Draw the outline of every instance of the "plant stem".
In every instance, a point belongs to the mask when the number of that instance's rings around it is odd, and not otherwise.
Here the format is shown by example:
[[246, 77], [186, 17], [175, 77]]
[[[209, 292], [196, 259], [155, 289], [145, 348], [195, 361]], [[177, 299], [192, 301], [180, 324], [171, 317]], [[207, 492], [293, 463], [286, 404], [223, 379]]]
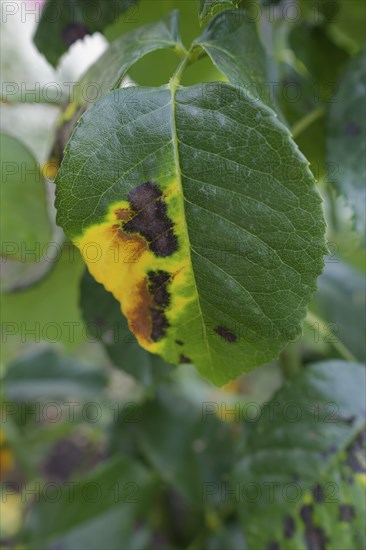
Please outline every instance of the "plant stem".
[[325, 115], [325, 107], [319, 107], [303, 117], [292, 127], [291, 132], [294, 139], [297, 139], [299, 135], [303, 132], [316, 121], [321, 118]]
[[170, 84], [175, 88], [180, 84], [180, 81], [183, 73], [186, 67], [190, 64], [191, 60], [191, 58], [189, 54], [189, 52], [187, 52], [187, 53], [182, 59], [176, 70], [170, 80]]
[[[327, 323], [312, 312], [308, 311], [305, 321], [307, 324], [313, 326], [316, 322], [318, 325], [319, 333], [324, 336], [329, 336], [329, 331], [327, 327]], [[329, 342], [338, 352], [345, 360], [354, 362], [358, 362], [357, 358], [355, 357], [341, 341], [337, 339], [337, 341], [331, 341]]]
[[282, 352], [280, 355], [280, 365], [282, 369], [284, 375], [286, 379], [291, 379], [295, 377], [299, 372], [301, 367], [300, 352], [299, 347], [297, 343], [290, 343]]

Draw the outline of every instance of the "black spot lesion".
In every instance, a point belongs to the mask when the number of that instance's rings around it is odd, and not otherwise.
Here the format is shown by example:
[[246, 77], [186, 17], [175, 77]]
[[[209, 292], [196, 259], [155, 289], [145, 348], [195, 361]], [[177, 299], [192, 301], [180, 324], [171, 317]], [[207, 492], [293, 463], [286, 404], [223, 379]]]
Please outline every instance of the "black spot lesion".
[[226, 327], [219, 325], [214, 329], [217, 334], [227, 342], [230, 343], [235, 343], [237, 339], [235, 333], [230, 330]]
[[174, 223], [168, 218], [167, 209], [163, 194], [156, 183], [150, 182], [146, 182], [131, 190], [127, 197], [131, 207], [132, 215], [128, 221], [123, 222], [122, 228], [126, 234], [139, 234], [145, 238], [148, 243], [149, 248], [157, 257], [167, 257], [173, 254], [178, 248], [178, 241], [174, 231]]
[[184, 355], [185, 354], [180, 354], [179, 359], [179, 364], [188, 364], [192, 363], [191, 359]]
[[165, 311], [171, 302], [170, 292], [169, 291], [168, 286], [171, 281], [171, 277], [168, 272], [161, 270], [149, 271], [147, 275], [148, 277], [148, 290], [152, 300], [152, 304], [150, 308], [151, 323], [152, 323], [151, 337], [152, 341], [156, 342], [162, 339], [166, 334], [167, 330], [170, 326]]
[[300, 516], [305, 526], [305, 537], [308, 550], [326, 550], [326, 546], [329, 541], [325, 531], [322, 527], [316, 526], [313, 521], [313, 505], [304, 505], [300, 511]]

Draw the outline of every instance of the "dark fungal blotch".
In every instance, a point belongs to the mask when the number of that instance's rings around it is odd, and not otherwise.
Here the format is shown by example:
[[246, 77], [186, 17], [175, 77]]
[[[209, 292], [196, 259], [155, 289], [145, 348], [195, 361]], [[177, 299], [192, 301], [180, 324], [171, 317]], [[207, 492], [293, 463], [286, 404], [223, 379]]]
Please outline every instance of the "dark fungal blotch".
[[191, 359], [190, 359], [186, 356], [184, 354], [180, 354], [179, 359], [179, 364], [188, 364], [192, 363]]
[[174, 225], [167, 215], [167, 207], [162, 192], [156, 184], [151, 182], [146, 182], [136, 187], [129, 193], [128, 197], [133, 215], [129, 220], [123, 223], [123, 230], [128, 234], [138, 233], [144, 237], [148, 243], [149, 248], [157, 257], [167, 257], [173, 254], [178, 248], [178, 241], [173, 229]]
[[184, 345], [184, 342], [180, 340], [176, 339], [175, 342], [177, 345], [182, 346]]
[[237, 339], [236, 335], [230, 330], [229, 329], [225, 327], [220, 325], [221, 326], [218, 326], [214, 329], [217, 334], [223, 338], [226, 342], [231, 343], [235, 343]]
[[326, 550], [326, 546], [328, 541], [328, 538], [323, 528], [315, 525], [313, 522], [313, 505], [304, 505], [300, 511], [300, 515], [304, 523], [305, 527], [305, 537], [308, 550]]
[[169, 328], [169, 324], [166, 316], [163, 310], [155, 308], [150, 308], [150, 312], [152, 324], [151, 339], [156, 342], [162, 339], [166, 334], [167, 329]]
[[170, 275], [167, 271], [160, 270], [148, 272], [148, 290], [152, 300], [152, 305], [150, 308], [151, 324], [152, 322], [151, 338], [154, 342], [158, 341], [166, 335], [166, 332], [170, 325], [166, 316], [165, 309], [170, 305], [170, 294], [168, 289], [168, 285], [171, 279]]
[[148, 286], [150, 294], [154, 297], [154, 303], [158, 306], [165, 308], [170, 305], [170, 295], [168, 291], [167, 286], [170, 280], [170, 276], [168, 272], [161, 270], [156, 271], [150, 271], [148, 274]]

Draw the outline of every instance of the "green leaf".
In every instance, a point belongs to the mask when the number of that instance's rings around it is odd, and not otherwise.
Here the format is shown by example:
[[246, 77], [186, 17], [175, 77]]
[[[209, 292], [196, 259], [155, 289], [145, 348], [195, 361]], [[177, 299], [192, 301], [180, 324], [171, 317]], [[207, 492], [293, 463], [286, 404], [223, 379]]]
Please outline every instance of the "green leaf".
[[145, 385], [149, 386], [165, 376], [171, 371], [172, 367], [164, 362], [160, 357], [149, 353], [138, 345], [135, 337], [129, 329], [126, 318], [122, 315], [120, 305], [110, 292], [106, 291], [104, 287], [95, 280], [86, 270], [81, 282], [81, 292], [80, 303], [86, 325], [92, 337], [100, 340], [114, 364], [136, 378]]
[[237, 83], [244, 86], [247, 93], [258, 100], [263, 101], [272, 107], [268, 92], [269, 78], [267, 72], [267, 63], [266, 54], [258, 34], [257, 26], [253, 18], [244, 10], [231, 10], [226, 9], [215, 16], [208, 24], [201, 36], [193, 42], [193, 46], [200, 46], [210, 57], [215, 65], [228, 79], [232, 83]]
[[82, 363], [78, 359], [60, 355], [49, 348], [48, 350], [37, 351], [19, 358], [9, 365], [2, 381], [2, 387], [7, 399], [18, 401], [32, 401], [40, 399], [62, 399], [66, 397], [89, 397], [94, 396], [100, 392], [106, 384], [106, 375], [100, 368], [92, 367]]
[[2, 256], [25, 261], [39, 261], [43, 249], [47, 244], [51, 235], [51, 225], [48, 218], [45, 186], [43, 177], [40, 172], [39, 165], [29, 150], [16, 139], [6, 134], [0, 134], [0, 146], [2, 155], [1, 168], [1, 238]]
[[330, 180], [338, 192], [344, 196], [354, 212], [355, 227], [362, 237], [365, 232], [365, 214], [366, 192], [365, 184], [366, 176], [366, 168], [364, 160], [366, 153], [366, 116], [364, 100], [366, 89], [366, 47], [361, 53], [350, 61], [340, 79], [337, 94], [337, 101], [330, 107], [328, 122], [327, 157], [329, 162], [338, 167], [337, 178]]
[[113, 6], [103, 0], [97, 0], [91, 3], [87, 0], [48, 0], [42, 10], [41, 17], [33, 40], [39, 50], [53, 66], [56, 66], [61, 55], [66, 52], [73, 43], [89, 34], [102, 30], [125, 12], [125, 18], [135, 17], [138, 10], [135, 0], [113, 0]]
[[[316, 294], [310, 307], [324, 322], [322, 333], [327, 333], [322, 337], [324, 343], [330, 344], [339, 340], [349, 349], [358, 360], [362, 361], [366, 360], [365, 338], [366, 328], [365, 309], [364, 305], [366, 300], [365, 289], [365, 277], [359, 272], [337, 258], [333, 256], [318, 281], [319, 290]], [[319, 327], [313, 326], [317, 338]]]
[[227, 7], [228, 4], [231, 4], [237, 6], [240, 0], [198, 0], [199, 4], [199, 17], [201, 22], [204, 22], [206, 18], [212, 14], [217, 8]]
[[[138, 28], [121, 36], [113, 42], [95, 64], [90, 67], [84, 75], [75, 90], [75, 99], [78, 104], [88, 104], [87, 89], [89, 84], [98, 84], [98, 99], [114, 88], [118, 88], [130, 67], [140, 59], [149, 53], [161, 49], [174, 49], [178, 52], [184, 51], [184, 47], [181, 42], [178, 31], [179, 19], [179, 12], [174, 10], [161, 20]], [[129, 91], [133, 95], [134, 87]]]
[[[283, 346], [300, 331], [300, 324], [322, 268], [324, 224], [320, 201], [305, 159], [300, 155], [289, 134], [270, 109], [245, 96], [240, 87], [224, 83], [213, 83], [175, 90], [173, 80], [171, 89], [138, 89], [133, 99], [126, 90], [118, 90], [101, 100], [83, 116], [69, 143], [57, 179], [58, 222], [81, 250], [90, 271], [121, 303], [131, 329], [142, 346], [172, 363], [191, 360], [205, 377], [217, 384], [222, 384], [276, 356]], [[156, 206], [132, 222], [133, 202], [138, 210], [154, 196]]]
[[155, 480], [152, 474], [136, 461], [132, 462], [123, 457], [116, 457], [107, 461], [87, 477], [59, 486], [55, 484], [47, 488], [47, 497], [43, 499], [42, 492], [26, 518], [26, 533], [31, 549], [44, 550], [55, 547], [79, 549], [84, 548], [114, 550], [121, 547], [121, 540], [128, 549], [147, 547], [150, 532], [142, 522], [153, 505], [152, 496]]
[[240, 499], [239, 512], [249, 547], [294, 549], [325, 548], [326, 540], [330, 548], [362, 548], [364, 513], [364, 503], [361, 471], [363, 467], [358, 436], [364, 425], [365, 399], [364, 395], [365, 371], [364, 366], [340, 361], [330, 361], [309, 366], [294, 382], [283, 388], [261, 412], [261, 416], [253, 425], [246, 442], [247, 452], [235, 469], [229, 485], [235, 486]]

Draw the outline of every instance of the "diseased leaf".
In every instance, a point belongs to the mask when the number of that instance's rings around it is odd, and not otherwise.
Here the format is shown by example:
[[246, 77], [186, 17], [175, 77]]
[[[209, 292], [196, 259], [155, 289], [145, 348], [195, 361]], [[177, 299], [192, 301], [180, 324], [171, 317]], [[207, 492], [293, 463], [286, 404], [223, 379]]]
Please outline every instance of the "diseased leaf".
[[83, 115], [69, 143], [57, 180], [58, 221], [81, 251], [92, 275], [110, 291], [121, 304], [131, 329], [143, 347], [172, 363], [193, 361], [202, 374], [217, 384], [222, 384], [276, 356], [286, 342], [300, 332], [300, 324], [322, 268], [324, 224], [319, 197], [305, 159], [300, 155], [289, 134], [270, 109], [243, 95], [241, 87], [224, 83], [206, 84], [175, 90], [173, 81], [171, 89], [137, 89], [133, 99], [124, 88], [108, 95]]
[[260, 418], [252, 426], [247, 441], [247, 452], [236, 467], [228, 485], [236, 488], [239, 501], [239, 513], [249, 547], [294, 549], [321, 548], [356, 548], [364, 546], [364, 524], [365, 504], [363, 496], [362, 475], [365, 465], [360, 454], [362, 438], [359, 434], [364, 427], [365, 415], [365, 370], [363, 365], [338, 361], [329, 361], [309, 366], [296, 380], [279, 391], [268, 405], [262, 409]]
[[1, 157], [1, 235], [2, 247], [1, 254], [5, 257], [9, 256], [14, 259], [33, 262], [39, 261], [43, 249], [47, 244], [51, 235], [51, 226], [48, 216], [45, 183], [36, 160], [30, 152], [21, 142], [7, 134], [0, 134]]
[[128, 327], [126, 318], [122, 315], [120, 305], [111, 293], [107, 292], [103, 286], [97, 282], [86, 270], [81, 283], [81, 293], [80, 304], [86, 324], [92, 337], [99, 339], [107, 351], [110, 358], [114, 364], [136, 378], [145, 385], [149, 386], [165, 376], [171, 371], [172, 367], [163, 361], [159, 356], [151, 354], [138, 345], [135, 337], [131, 332]]
[[337, 191], [344, 196], [354, 212], [355, 227], [360, 234], [364, 236], [365, 232], [366, 180], [366, 111], [364, 98], [366, 91], [366, 47], [361, 53], [350, 61], [340, 79], [337, 94], [337, 101], [330, 107], [328, 122], [327, 157], [330, 164], [338, 166], [337, 179], [329, 178]]
[[44, 550], [55, 547], [79, 549], [88, 547], [92, 550], [104, 549], [113, 550], [121, 546], [121, 541], [129, 548], [141, 548], [147, 546], [150, 533], [142, 523], [152, 506], [152, 492], [156, 483], [155, 476], [136, 460], [132, 461], [124, 457], [113, 457], [86, 477], [79, 479], [76, 483], [65, 484], [60, 492], [60, 486], [53, 484], [48, 488], [47, 499], [39, 497], [27, 516], [25, 526], [28, 544], [31, 549]]
[[113, 0], [112, 4], [103, 0], [96, 0], [91, 3], [87, 0], [48, 0], [42, 10], [41, 17], [33, 40], [39, 50], [53, 66], [56, 66], [61, 55], [75, 42], [94, 32], [101, 31], [124, 13], [128, 17], [135, 18], [138, 10], [137, 0]]
[[259, 101], [263, 101], [270, 106], [274, 106], [270, 100], [269, 87], [269, 78], [267, 72], [267, 60], [265, 51], [258, 34], [257, 26], [253, 18], [244, 10], [238, 10], [226, 9], [215, 16], [208, 24], [201, 36], [193, 42], [193, 46], [200, 47], [209, 55], [215, 65], [228, 79], [232, 83], [242, 84], [246, 93]]

